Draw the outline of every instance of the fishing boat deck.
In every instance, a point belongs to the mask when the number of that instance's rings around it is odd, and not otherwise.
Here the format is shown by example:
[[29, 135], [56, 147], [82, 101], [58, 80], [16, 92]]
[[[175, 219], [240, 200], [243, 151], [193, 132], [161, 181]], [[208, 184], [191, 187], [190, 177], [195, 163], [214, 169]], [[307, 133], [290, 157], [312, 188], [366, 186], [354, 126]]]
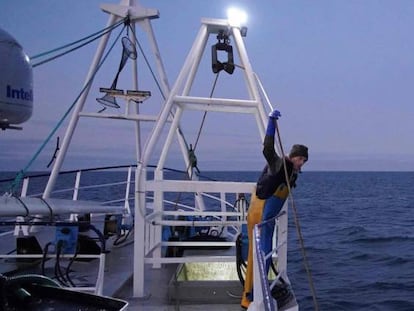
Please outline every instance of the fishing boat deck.
[[[117, 298], [128, 301], [130, 310], [240, 310], [242, 286], [237, 276], [235, 239], [246, 222], [248, 198], [255, 186], [254, 182], [204, 179], [194, 173], [194, 150], [190, 140], [185, 137], [181, 126], [196, 114], [213, 113], [219, 123], [224, 112], [231, 117], [240, 116], [240, 122], [245, 122], [245, 115], [251, 117], [252, 125], [256, 124], [261, 143], [265, 136], [268, 109], [274, 111], [261, 82], [251, 66], [244, 43], [247, 28], [236, 25], [225, 19], [202, 18], [199, 31], [174, 85], [170, 87], [151, 24], [152, 20], [159, 17], [157, 9], [145, 9], [133, 0], [123, 0], [117, 5], [103, 4], [100, 9], [109, 14], [110, 31], [104, 32], [88, 72], [82, 92], [73, 104], [73, 113], [62, 144], [54, 159], [53, 167], [45, 185], [39, 182], [40, 193], [31, 194], [29, 190], [29, 177], [24, 178], [18, 199], [6, 197], [1, 204], [4, 217], [18, 217], [29, 226], [44, 226], [35, 222], [43, 217], [50, 217], [48, 225], [58, 225], [63, 216], [70, 216], [70, 222], [78, 223], [80, 214], [92, 215], [91, 236], [77, 235], [77, 230], [70, 223], [58, 228], [48, 228], [47, 233], [25, 231], [21, 240], [37, 238], [32, 269], [21, 268], [20, 261], [10, 253], [10, 249], [0, 249], [4, 262], [10, 263], [10, 268], [19, 273], [41, 273], [54, 278], [73, 291], [93, 290], [94, 294]], [[59, 179], [66, 186], [58, 193], [57, 177], [61, 175], [66, 155], [79, 120], [93, 118], [135, 122], [134, 132], [127, 132], [135, 136], [136, 152], [132, 155], [134, 166], [111, 166], [110, 171], [128, 170], [126, 181], [114, 182], [108, 175], [96, 175], [101, 169], [95, 168], [66, 172], [75, 174], [75, 187], [67, 188], [65, 179]], [[94, 79], [107, 55], [103, 56], [108, 46], [110, 32], [121, 24], [128, 27], [122, 41], [123, 52], [120, 65], [111, 88], [98, 88], [106, 94], [101, 98], [95, 98], [105, 107], [96, 114], [96, 107], [86, 103]], [[247, 89], [244, 97], [237, 91], [236, 98], [198, 91], [193, 82], [199, 82], [207, 44], [212, 37], [218, 39], [212, 50], [212, 66], [214, 75], [223, 69], [231, 75], [235, 67], [232, 43], [238, 56], [236, 82]], [[138, 90], [138, 68], [136, 43], [141, 40], [141, 33], [135, 33], [135, 23], [147, 35], [158, 72], [156, 86], [164, 99], [158, 112], [138, 108], [151, 92]], [[278, 216], [274, 239], [275, 248], [271, 255], [277, 257], [278, 278], [287, 272], [287, 237], [288, 219], [286, 211]], [[261, 309], [261, 293], [265, 293], [267, 310], [274, 309], [268, 286], [261, 287], [269, 281], [265, 273], [257, 273], [253, 281], [255, 288], [255, 304]], [[125, 93], [122, 86], [117, 84], [118, 76], [129, 58], [131, 58], [134, 90]], [[181, 153], [186, 177], [168, 174], [167, 163]], [[115, 234], [119, 239], [130, 235], [131, 240], [115, 245], [105, 239], [110, 227], [118, 227], [108, 235]], [[184, 247], [184, 258], [169, 258], [168, 247]], [[103, 112], [107, 108], [121, 108], [116, 102], [116, 97], [125, 102], [125, 114]], [[142, 135], [140, 123], [145, 121], [156, 121], [148, 135]], [[223, 44], [229, 61], [223, 64], [217, 61], [217, 51], [223, 51]], [[263, 267], [263, 254], [259, 251], [254, 262], [254, 268]], [[190, 240], [195, 236], [205, 238], [205, 226], [209, 236], [216, 240], [206, 241]], [[82, 247], [81, 256], [96, 256], [80, 263], [75, 258]], [[222, 146], [232, 147], [235, 141], [229, 137], [224, 137]], [[96, 214], [106, 215], [98, 230]], [[174, 228], [167, 239], [163, 236], [164, 228]], [[194, 276], [197, 269], [203, 271], [208, 278]], [[289, 310], [298, 310], [294, 298]], [[54, 245], [55, 253], [48, 251], [47, 245]], [[216, 241], [222, 234], [229, 241]], [[98, 186], [98, 176], [106, 179]], [[250, 148], [243, 140], [241, 147]], [[194, 233], [176, 228], [192, 229]], [[214, 127], [213, 138], [219, 129]], [[100, 204], [88, 204], [91, 200]], [[221, 152], [225, 161], [226, 153]]]

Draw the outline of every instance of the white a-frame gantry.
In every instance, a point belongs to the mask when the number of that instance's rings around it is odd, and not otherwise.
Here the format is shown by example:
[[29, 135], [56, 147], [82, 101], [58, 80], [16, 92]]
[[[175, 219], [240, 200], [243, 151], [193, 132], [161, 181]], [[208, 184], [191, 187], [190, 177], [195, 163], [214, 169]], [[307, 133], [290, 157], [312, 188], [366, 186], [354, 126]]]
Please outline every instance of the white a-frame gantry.
[[[228, 193], [251, 193], [255, 183], [199, 181], [195, 175], [190, 173], [190, 180], [164, 180], [162, 172], [171, 146], [179, 132], [184, 110], [214, 111], [232, 114], [235, 119], [239, 113], [250, 114], [256, 119], [260, 139], [263, 141], [267, 116], [264, 105], [264, 99], [268, 103], [266, 95], [260, 85], [252, 69], [246, 50], [240, 28], [230, 26], [227, 20], [207, 19], [202, 19], [200, 28], [192, 47], [163, 107], [161, 112], [143, 150], [141, 160], [137, 167], [135, 201], [134, 285], [133, 293], [134, 297], [145, 297], [144, 284], [145, 264], [152, 264], [155, 268], [164, 263], [180, 263], [181, 258], [163, 258], [161, 254], [161, 245], [166, 245], [162, 240], [162, 233], [163, 215], [166, 211], [163, 201], [165, 192], [176, 191], [199, 193], [203, 192]], [[190, 96], [190, 92], [199, 68], [210, 35], [216, 36], [220, 33], [225, 33], [230, 38], [239, 57], [239, 62], [243, 73], [249, 99], [239, 99]], [[149, 162], [153, 157], [157, 145], [163, 146], [158, 160], [153, 180], [149, 180], [147, 176], [147, 169]], [[186, 144], [178, 139], [186, 167], [191, 169], [190, 161]], [[147, 192], [152, 192], [154, 198], [149, 208], [146, 197]], [[204, 212], [202, 202], [196, 201], [200, 211]], [[166, 139], [162, 134], [166, 129], [167, 133]], [[203, 261], [209, 261], [204, 256]], [[200, 196], [195, 196], [201, 201]]]
[[[43, 196], [45, 198], [49, 197], [55, 185], [57, 177], [61, 169], [78, 123], [81, 117], [92, 118], [101, 118], [131, 122], [136, 123], [135, 131], [136, 158], [138, 162], [141, 155], [141, 141], [140, 122], [152, 122], [156, 121], [156, 116], [152, 115], [145, 115], [140, 113], [137, 102], [142, 97], [132, 94], [123, 94], [118, 97], [125, 102], [125, 113], [118, 113], [114, 114], [104, 113], [91, 113], [83, 111], [91, 88], [92, 82], [101, 64], [112, 30], [104, 34], [101, 38], [84, 83], [83, 91], [81, 95], [77, 100], [73, 110], [71, 118], [62, 143], [45, 190]], [[101, 8], [104, 12], [109, 14], [107, 28], [113, 27], [118, 22], [123, 19], [128, 18], [132, 32], [130, 35], [131, 42], [135, 45], [137, 40], [132, 33], [135, 33], [135, 26], [139, 26], [146, 33], [156, 65], [161, 90], [165, 94], [169, 93], [169, 84], [153, 29], [151, 21], [160, 17], [158, 10], [144, 7], [138, 4], [138, 0], [120, 0], [120, 4], [102, 4]], [[133, 91], [138, 91], [138, 84], [137, 61], [135, 58], [132, 62], [132, 75]]]

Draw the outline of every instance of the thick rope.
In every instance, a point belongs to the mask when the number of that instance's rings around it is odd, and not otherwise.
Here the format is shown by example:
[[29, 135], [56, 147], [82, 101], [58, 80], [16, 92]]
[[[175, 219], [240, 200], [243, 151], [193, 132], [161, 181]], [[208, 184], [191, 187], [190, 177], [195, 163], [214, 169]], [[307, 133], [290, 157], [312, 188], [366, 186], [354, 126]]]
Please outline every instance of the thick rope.
[[293, 212], [295, 225], [297, 232], [299, 240], [303, 258], [304, 265], [306, 270], [311, 291], [313, 300], [314, 308], [315, 311], [319, 310], [317, 298], [311, 271], [306, 252], [304, 242], [303, 236], [301, 230], [298, 214], [291, 189], [290, 182], [287, 170], [286, 160], [284, 155], [283, 146], [282, 146], [280, 133], [277, 121], [274, 121], [276, 127], [276, 131], [283, 161], [284, 173], [285, 173], [286, 183], [288, 188], [291, 205]]

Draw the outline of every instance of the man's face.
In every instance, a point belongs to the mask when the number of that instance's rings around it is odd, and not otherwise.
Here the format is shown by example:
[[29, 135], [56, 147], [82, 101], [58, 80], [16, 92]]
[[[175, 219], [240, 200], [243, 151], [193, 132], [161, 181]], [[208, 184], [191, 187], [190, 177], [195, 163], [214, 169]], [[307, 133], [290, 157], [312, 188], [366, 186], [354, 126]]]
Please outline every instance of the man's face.
[[295, 156], [290, 159], [293, 164], [294, 169], [298, 171], [300, 171], [302, 166], [306, 163], [307, 159], [306, 157], [300, 156]]

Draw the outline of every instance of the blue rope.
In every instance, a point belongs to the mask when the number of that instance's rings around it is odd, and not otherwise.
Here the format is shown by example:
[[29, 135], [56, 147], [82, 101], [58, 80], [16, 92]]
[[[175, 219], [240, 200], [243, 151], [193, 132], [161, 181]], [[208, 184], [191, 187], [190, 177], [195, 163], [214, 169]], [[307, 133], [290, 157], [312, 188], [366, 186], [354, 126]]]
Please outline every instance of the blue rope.
[[[90, 40], [89, 40], [82, 44], [71, 49], [54, 56], [47, 59], [34, 64], [31, 66], [34, 68], [38, 66], [46, 63], [58, 58], [74, 51], [98, 39], [104, 35], [110, 32], [117, 27], [124, 21], [122, 20], [123, 21], [116, 23], [118, 24], [114, 24], [114, 26], [108, 27], [110, 29], [108, 29], [104, 32], [98, 36], [95, 37]], [[68, 45], [66, 46], [69, 46], [71, 45], [75, 43], [73, 43]]]
[[101, 61], [98, 65], [95, 71], [88, 82], [87, 82], [69, 108], [42, 144], [28, 163], [23, 169], [18, 172], [14, 180], [11, 184], [10, 189], [10, 193], [14, 193], [15, 188], [19, 185], [26, 172], [37, 158], [46, 145], [62, 124], [79, 99], [81, 95], [85, 92], [86, 88], [91, 84], [96, 74], [116, 44], [125, 28], [124, 26], [121, 31], [116, 38], [108, 51]]
[[124, 18], [124, 19], [118, 22], [92, 34], [88, 36], [68, 44], [62, 46], [51, 50], [46, 52], [41, 53], [30, 57], [31, 60], [41, 57], [60, 50], [66, 48], [83, 41], [97, 35], [102, 33], [102, 35], [101, 36], [108, 32], [105, 30], [111, 30], [117, 27], [124, 22], [126, 18]]

